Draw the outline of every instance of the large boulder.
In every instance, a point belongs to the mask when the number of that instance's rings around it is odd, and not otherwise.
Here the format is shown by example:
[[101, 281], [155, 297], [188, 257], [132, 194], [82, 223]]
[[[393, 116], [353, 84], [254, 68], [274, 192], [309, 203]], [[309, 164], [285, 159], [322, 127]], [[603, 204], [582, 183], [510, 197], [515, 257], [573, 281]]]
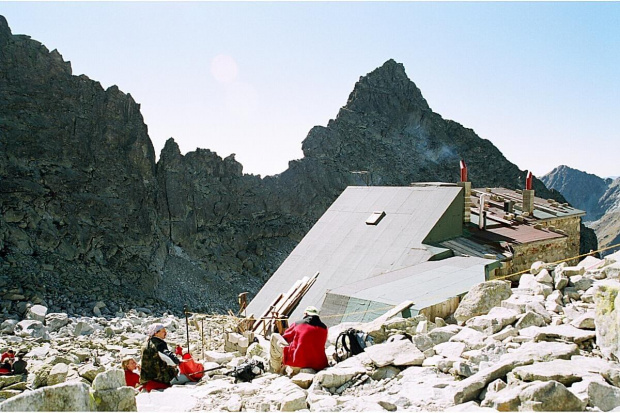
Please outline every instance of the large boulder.
[[462, 325], [469, 319], [476, 316], [487, 314], [492, 308], [500, 305], [502, 301], [511, 296], [512, 292], [510, 287], [510, 283], [498, 280], [481, 283], [475, 286], [464, 296], [457, 309], [454, 316], [458, 323]]
[[23, 320], [18, 322], [14, 329], [14, 334], [23, 337], [40, 338], [45, 339], [49, 339], [49, 335], [47, 330], [45, 326], [40, 321], [32, 320]]
[[315, 382], [326, 388], [336, 388], [341, 386], [358, 375], [366, 373], [366, 369], [362, 367], [349, 367], [345, 368], [339, 367], [332, 367], [318, 372], [315, 378]]
[[15, 328], [18, 323], [18, 320], [10, 319], [8, 319], [3, 321], [0, 325], [0, 333], [5, 334], [14, 334], [14, 332]]
[[99, 390], [93, 391], [92, 395], [97, 411], [137, 411], [137, 407], [135, 391], [133, 388], [125, 386], [120, 388], [105, 390]]
[[500, 411], [583, 411], [587, 405], [562, 384], [552, 380], [550, 381], [537, 381], [529, 383], [520, 383], [515, 386], [509, 386], [497, 392], [489, 392], [486, 398], [480, 405], [484, 407], [490, 407]]
[[123, 370], [119, 369], [112, 369], [100, 373], [95, 377], [92, 383], [93, 390], [109, 390], [118, 388], [126, 385], [125, 378]]
[[67, 325], [70, 321], [66, 313], [50, 313], [45, 316], [45, 323], [47, 327], [50, 332], [55, 332], [59, 330], [63, 327]]
[[388, 365], [401, 366], [413, 366], [411, 365], [421, 366], [425, 358], [424, 354], [409, 340], [403, 339], [379, 344], [365, 348], [365, 352], [376, 367], [383, 367]]
[[617, 339], [620, 337], [620, 295], [618, 294], [620, 290], [620, 282], [613, 280], [604, 280], [597, 285], [594, 296], [596, 308], [595, 318], [596, 334], [596, 341], [603, 355], [608, 358], [620, 358], [620, 340]]
[[105, 367], [101, 366], [96, 366], [91, 363], [79, 367], [78, 372], [79, 376], [84, 378], [90, 382], [93, 382], [97, 375], [105, 371]]
[[29, 392], [25, 392], [0, 403], [0, 411], [10, 411], [14, 412], [25, 411], [94, 411], [93, 407], [91, 403], [90, 387], [83, 383], [64, 383], [53, 386], [49, 386]]
[[588, 384], [587, 390], [588, 398], [588, 404], [592, 407], [597, 408], [605, 412], [614, 409], [620, 405], [620, 389], [606, 383], [595, 381], [593, 381]]
[[486, 368], [458, 383], [455, 389], [454, 400], [455, 405], [475, 399], [486, 386], [491, 382], [506, 375], [515, 368], [521, 366], [530, 365], [536, 362], [550, 361], [556, 359], [567, 359], [579, 352], [578, 347], [574, 344], [570, 344], [551, 342], [542, 342], [538, 343], [525, 343], [512, 353], [504, 354], [500, 359], [498, 363], [493, 364]]
[[488, 314], [473, 317], [466, 321], [466, 326], [479, 331], [489, 334], [493, 334], [499, 332], [505, 327], [515, 322], [520, 313], [511, 309], [500, 307], [495, 307], [490, 310]]
[[47, 378], [47, 385], [54, 385], [62, 383], [66, 381], [67, 376], [69, 372], [69, 368], [67, 364], [61, 362], [54, 365], [51, 369]]
[[48, 309], [45, 306], [41, 305], [33, 305], [33, 306], [29, 308], [26, 314], [26, 318], [29, 319], [39, 321], [43, 323], [45, 320]]

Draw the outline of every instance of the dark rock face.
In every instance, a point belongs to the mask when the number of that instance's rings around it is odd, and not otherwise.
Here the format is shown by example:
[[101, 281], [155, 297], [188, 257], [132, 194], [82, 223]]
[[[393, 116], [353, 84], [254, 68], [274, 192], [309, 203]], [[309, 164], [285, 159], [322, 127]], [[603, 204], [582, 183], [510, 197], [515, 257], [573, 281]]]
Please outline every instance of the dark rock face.
[[179, 292], [178, 285], [190, 274], [196, 279], [188, 287], [192, 294], [186, 294], [184, 302], [190, 302], [214, 310], [222, 311], [234, 304], [236, 295], [242, 291], [255, 292], [285, 258], [284, 251], [290, 251], [303, 236], [311, 223], [280, 209], [275, 209], [271, 206], [269, 195], [260, 177], [242, 174], [242, 167], [232, 155], [224, 159], [209, 150], [199, 149], [182, 156], [175, 141], [168, 139], [157, 165], [158, 192], [157, 199], [157, 210], [161, 229], [171, 247], [171, 258], [167, 259], [162, 288], [158, 289], [157, 296], [167, 301], [173, 300]]
[[[236, 308], [236, 294], [248, 290], [252, 296], [347, 185], [405, 185], [417, 181], [458, 181], [458, 160], [467, 160], [470, 179], [475, 186], [523, 187], [526, 173], [505, 159], [497, 148], [468, 129], [433, 112], [401, 65], [391, 60], [358, 81], [346, 105], [326, 127], [314, 126], [303, 143], [304, 158], [289, 163], [289, 168], [280, 175], [264, 177], [243, 174], [242, 167], [232, 155], [224, 159], [204, 148], [182, 155], [173, 139], [168, 140], [157, 164], [145, 123], [133, 98], [113, 87], [106, 90], [85, 76], [72, 76], [70, 64], [27, 36], [13, 36], [4, 18], [0, 16], [0, 255], [0, 309], [5, 315], [23, 311], [27, 302], [43, 302], [53, 311], [76, 313], [92, 311], [94, 300], [105, 301], [104, 314], [132, 305], [150, 305], [155, 309], [180, 310], [186, 303], [191, 310], [220, 311]], [[541, 182], [535, 179], [536, 194], [564, 201], [559, 193], [547, 190]]]
[[2, 216], [0, 220], [0, 247], [2, 259], [2, 273], [15, 287], [30, 291], [31, 296], [45, 295], [51, 300], [60, 299], [59, 293], [68, 291], [85, 298], [102, 293], [122, 295], [129, 287], [150, 296], [158, 282], [165, 253], [160, 239], [153, 199], [156, 192], [154, 151], [137, 103], [114, 86], [104, 91], [99, 84], [83, 76], [71, 76], [71, 67], [56, 50], [50, 52], [42, 45], [26, 36], [12, 36], [5, 19], [0, 16], [0, 48], [1, 52], [0, 99], [0, 191]]
[[599, 219], [604, 213], [606, 209], [598, 203], [600, 199], [609, 187], [610, 182], [595, 175], [591, 174], [562, 165], [541, 178], [542, 182], [549, 188], [555, 189], [564, 195], [568, 202], [575, 207], [586, 211], [585, 221], [593, 221]]

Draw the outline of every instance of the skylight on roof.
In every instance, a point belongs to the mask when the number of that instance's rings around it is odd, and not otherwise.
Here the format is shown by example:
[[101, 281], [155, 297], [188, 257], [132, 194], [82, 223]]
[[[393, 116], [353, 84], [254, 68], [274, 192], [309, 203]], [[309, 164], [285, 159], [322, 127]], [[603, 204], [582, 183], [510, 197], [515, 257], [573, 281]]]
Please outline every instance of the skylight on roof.
[[386, 214], [384, 211], [374, 211], [369, 217], [366, 221], [367, 226], [368, 225], [377, 225]]

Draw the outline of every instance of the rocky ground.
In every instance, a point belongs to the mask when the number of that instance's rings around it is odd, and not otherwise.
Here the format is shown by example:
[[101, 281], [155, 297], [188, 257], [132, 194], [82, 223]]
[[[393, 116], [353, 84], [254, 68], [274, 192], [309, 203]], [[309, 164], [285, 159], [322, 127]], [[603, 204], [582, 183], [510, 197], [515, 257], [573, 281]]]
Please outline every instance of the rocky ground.
[[[264, 373], [249, 383], [238, 383], [224, 373], [251, 357], [267, 360], [268, 343], [259, 335], [257, 343], [251, 343], [251, 337], [233, 333], [238, 321], [234, 317], [191, 314], [189, 326], [190, 350], [208, 368], [221, 366], [197, 383], [174, 387], [162, 392], [138, 393], [124, 386], [119, 361], [126, 355], [139, 356], [139, 348], [146, 338], [144, 333], [150, 322], [161, 321], [169, 331], [168, 344], [187, 346], [185, 320], [169, 314], [153, 315], [136, 309], [109, 317], [71, 317], [61, 313], [47, 313], [45, 306], [31, 305], [24, 320], [5, 320], [1, 325], [0, 349], [26, 349], [30, 373], [27, 378], [13, 376], [0, 378], [0, 411], [38, 410], [239, 411], [364, 411], [401, 410], [418, 411], [495, 409], [501, 411], [620, 411], [619, 319], [620, 252], [601, 260], [589, 256], [575, 267], [535, 263], [514, 288], [507, 281], [495, 280], [478, 285], [465, 296], [455, 314], [448, 320], [428, 320], [423, 316], [408, 318], [394, 317], [386, 321], [352, 325], [369, 333], [376, 342], [364, 352], [317, 373], [305, 370], [293, 377]], [[353, 324], [347, 323], [330, 328], [327, 355], [334, 354], [333, 344], [338, 333]]]

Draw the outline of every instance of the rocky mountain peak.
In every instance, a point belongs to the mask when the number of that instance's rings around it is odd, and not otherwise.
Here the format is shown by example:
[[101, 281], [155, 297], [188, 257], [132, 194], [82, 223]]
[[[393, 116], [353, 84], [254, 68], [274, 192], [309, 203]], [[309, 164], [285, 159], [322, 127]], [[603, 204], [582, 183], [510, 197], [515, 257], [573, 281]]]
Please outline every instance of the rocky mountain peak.
[[606, 191], [608, 187], [607, 181], [595, 175], [569, 167], [565, 165], [560, 165], [544, 176], [541, 179], [548, 188], [557, 190], [575, 207], [586, 211], [585, 221], [591, 221], [600, 218], [604, 212], [599, 205], [599, 200]]
[[348, 99], [345, 110], [365, 113], [374, 112], [381, 115], [396, 116], [401, 113], [410, 111], [414, 108], [420, 110], [430, 110], [428, 104], [415, 84], [408, 77], [402, 64], [390, 59], [381, 66], [364, 76], [360, 77]]

